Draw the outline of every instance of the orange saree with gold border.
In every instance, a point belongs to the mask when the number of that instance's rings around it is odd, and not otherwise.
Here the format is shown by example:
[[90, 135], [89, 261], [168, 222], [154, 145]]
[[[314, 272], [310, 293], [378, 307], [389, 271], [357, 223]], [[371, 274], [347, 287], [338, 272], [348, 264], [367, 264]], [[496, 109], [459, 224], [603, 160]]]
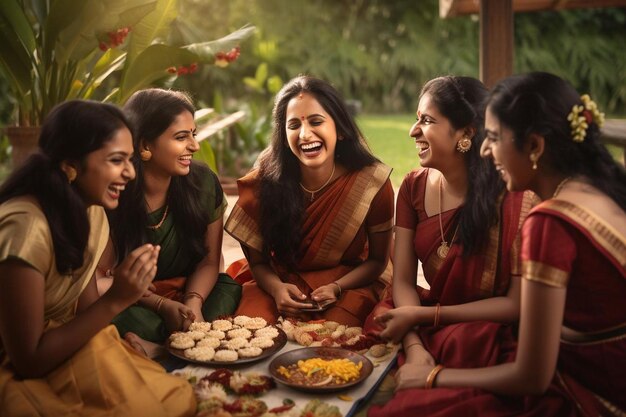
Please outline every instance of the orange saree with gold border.
[[[306, 294], [341, 277], [364, 261], [367, 256], [367, 234], [391, 230], [393, 218], [393, 189], [388, 178], [391, 171], [389, 167], [377, 163], [362, 170], [344, 175], [333, 182], [306, 208], [302, 229], [302, 242], [299, 249], [300, 258], [296, 266], [297, 272], [288, 272], [281, 264], [271, 263], [282, 281], [295, 284]], [[254, 171], [238, 181], [239, 198], [226, 223], [225, 230], [243, 245], [262, 252], [263, 244], [259, 224], [260, 211], [257, 192], [260, 182], [258, 171]], [[324, 312], [311, 317], [323, 318], [353, 325], [361, 325], [376, 303], [389, 280], [390, 273], [366, 287], [344, 291], [336, 304]], [[236, 313], [263, 317], [273, 322], [279, 315], [273, 299], [256, 285], [246, 261], [238, 262], [239, 271], [230, 270], [238, 282], [243, 283], [243, 293], [240, 305]]]

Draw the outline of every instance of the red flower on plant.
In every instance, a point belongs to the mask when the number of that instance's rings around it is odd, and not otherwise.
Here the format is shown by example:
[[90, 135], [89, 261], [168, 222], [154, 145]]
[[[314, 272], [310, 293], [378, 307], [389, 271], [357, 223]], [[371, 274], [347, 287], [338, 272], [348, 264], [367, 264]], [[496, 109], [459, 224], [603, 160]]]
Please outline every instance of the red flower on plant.
[[226, 67], [230, 63], [236, 60], [240, 55], [240, 47], [238, 46], [231, 49], [230, 51], [226, 52], [221, 51], [216, 53], [215, 58], [216, 58], [215, 65], [222, 67]]
[[107, 32], [106, 34], [108, 38], [108, 42], [102, 40], [99, 44], [99, 48], [103, 51], [106, 51], [107, 49], [114, 48], [122, 44], [128, 35], [131, 30], [130, 26], [129, 27], [121, 28], [111, 32]]
[[591, 124], [591, 123], [593, 120], [593, 116], [592, 112], [586, 109], [584, 111], [583, 109], [582, 115], [584, 116], [587, 123], [587, 124]]

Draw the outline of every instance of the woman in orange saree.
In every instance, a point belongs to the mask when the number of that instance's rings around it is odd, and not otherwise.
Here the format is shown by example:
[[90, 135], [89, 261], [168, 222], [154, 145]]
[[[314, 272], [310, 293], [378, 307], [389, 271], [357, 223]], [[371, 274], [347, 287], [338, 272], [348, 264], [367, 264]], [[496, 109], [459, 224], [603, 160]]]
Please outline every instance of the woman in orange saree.
[[[236, 313], [263, 317], [272, 322], [281, 314], [306, 318], [324, 318], [351, 325], [361, 325], [380, 297], [386, 283], [381, 278], [387, 265], [393, 214], [393, 191], [388, 177], [391, 169], [378, 162], [370, 153], [357, 127], [335, 89], [325, 82], [311, 77], [297, 77], [286, 85], [277, 97], [274, 112], [275, 128], [271, 146], [260, 160], [260, 168], [238, 181], [239, 199], [225, 226], [226, 231], [241, 243], [247, 258], [233, 274], [238, 282], [244, 282], [242, 300]], [[311, 303], [331, 306], [321, 313], [307, 314], [301, 310], [311, 307]]]
[[[482, 147], [483, 156], [491, 158], [510, 191], [531, 189], [544, 201], [532, 210], [522, 229], [522, 273], [520, 323], [517, 344], [503, 355], [473, 369], [464, 369], [442, 362], [437, 365], [415, 365], [399, 371], [411, 374], [397, 392], [398, 403], [382, 408], [390, 414], [399, 403], [409, 404], [408, 412], [424, 411], [436, 416], [469, 415], [507, 415], [568, 416], [623, 415], [626, 408], [624, 397], [626, 366], [626, 310], [623, 303], [626, 290], [626, 171], [615, 162], [599, 140], [599, 129], [603, 116], [588, 96], [580, 96], [566, 81], [548, 73], [532, 73], [506, 78], [493, 89], [486, 112], [486, 138]], [[387, 326], [382, 335], [397, 339], [411, 322], [408, 314], [398, 314], [393, 310], [380, 320]]]

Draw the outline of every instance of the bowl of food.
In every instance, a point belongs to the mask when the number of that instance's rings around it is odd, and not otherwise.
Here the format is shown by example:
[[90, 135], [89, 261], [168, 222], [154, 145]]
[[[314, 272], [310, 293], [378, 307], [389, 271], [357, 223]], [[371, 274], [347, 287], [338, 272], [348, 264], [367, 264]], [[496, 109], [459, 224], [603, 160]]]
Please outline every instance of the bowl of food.
[[358, 353], [345, 349], [333, 347], [310, 347], [288, 351], [274, 358], [269, 366], [269, 372], [276, 382], [295, 389], [310, 392], [324, 392], [339, 391], [356, 385], [364, 381], [372, 373], [373, 365], [369, 359]]

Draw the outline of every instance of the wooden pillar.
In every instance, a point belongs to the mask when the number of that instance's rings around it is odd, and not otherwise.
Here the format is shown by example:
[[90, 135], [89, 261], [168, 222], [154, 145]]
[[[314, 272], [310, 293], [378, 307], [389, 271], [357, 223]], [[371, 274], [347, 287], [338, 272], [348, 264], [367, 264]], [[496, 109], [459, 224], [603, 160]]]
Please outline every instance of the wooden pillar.
[[493, 86], [499, 80], [513, 73], [514, 43], [514, 23], [513, 0], [480, 0], [480, 79], [489, 88]]

